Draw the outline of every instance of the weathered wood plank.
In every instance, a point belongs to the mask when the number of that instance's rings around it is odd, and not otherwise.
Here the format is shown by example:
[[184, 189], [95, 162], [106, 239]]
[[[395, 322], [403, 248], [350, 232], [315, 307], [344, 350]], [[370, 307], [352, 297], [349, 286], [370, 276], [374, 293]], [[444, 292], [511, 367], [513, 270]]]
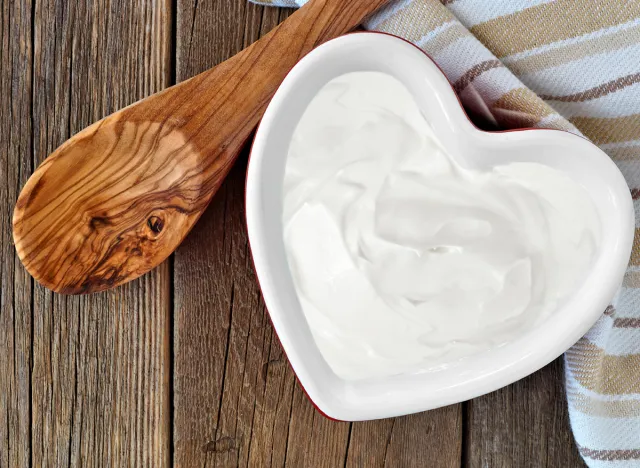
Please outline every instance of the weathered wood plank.
[[[84, 297], [60, 297], [38, 286], [34, 290], [32, 405], [32, 461], [34, 466], [89, 466], [105, 464], [113, 466], [165, 466], [170, 458], [169, 344], [170, 276], [167, 264], [138, 281], [108, 293]], [[170, 74], [170, 37], [171, 13], [169, 0], [109, 0], [86, 1], [44, 0], [35, 3], [33, 116], [35, 160], [39, 162], [68, 137], [92, 122], [169, 84]]]
[[286, 466], [294, 468], [303, 466], [328, 468], [344, 466], [348, 451], [351, 423], [330, 421], [315, 410], [300, 387], [296, 384], [289, 428], [289, 434], [286, 457]]
[[465, 466], [474, 467], [517, 467], [530, 468], [580, 467], [585, 466], [576, 449], [570, 430], [563, 381], [562, 359], [558, 359], [538, 372], [508, 387], [468, 402], [465, 454]]
[[[272, 446], [273, 425], [287, 423], [293, 384], [293, 378], [275, 343], [250, 263], [244, 217], [244, 182], [247, 158], [243, 155], [205, 214], [175, 256], [174, 384], [174, 463], [178, 466], [270, 466], [272, 447], [275, 459], [284, 457], [286, 433]], [[278, 10], [258, 7], [241, 0], [210, 2], [180, 0], [177, 13], [176, 78], [181, 81], [230, 57], [276, 25], [281, 14]]]
[[32, 4], [30, 0], [2, 1], [0, 31], [1, 42], [0, 49], [0, 467], [28, 466], [30, 462], [31, 442], [30, 398], [31, 374], [31, 306], [32, 282], [20, 265], [13, 247], [11, 228], [12, 211], [20, 188], [31, 171], [32, 146], [31, 103], [32, 59], [33, 50], [31, 20]]
[[[354, 424], [329, 421], [316, 412], [298, 385], [270, 325], [252, 270], [245, 229], [244, 208], [244, 187], [246, 160], [242, 157], [207, 212], [178, 252], [175, 259], [174, 412], [174, 460], [177, 466], [311, 466], [315, 467], [354, 466], [401, 466], [420, 466], [426, 460], [435, 460], [433, 466], [456, 466], [460, 460], [461, 428], [461, 406], [390, 421]], [[177, 51], [177, 80], [185, 79], [224, 60], [274, 27], [288, 12], [248, 5], [245, 0], [209, 2], [183, 0], [178, 3]]]
[[353, 424], [347, 467], [353, 467], [426, 467], [459, 467], [461, 462], [462, 436], [462, 405], [453, 405], [448, 407], [409, 416], [385, 420]]

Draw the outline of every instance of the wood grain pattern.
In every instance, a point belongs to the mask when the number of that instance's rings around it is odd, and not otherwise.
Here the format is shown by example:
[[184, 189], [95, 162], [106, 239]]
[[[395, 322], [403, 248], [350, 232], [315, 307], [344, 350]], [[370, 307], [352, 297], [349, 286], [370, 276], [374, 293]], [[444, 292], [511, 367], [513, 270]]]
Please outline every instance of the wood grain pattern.
[[[294, 379], [281, 355], [271, 355], [274, 337], [250, 263], [244, 219], [244, 185], [246, 166], [245, 152], [196, 226], [175, 254], [174, 267], [175, 296], [174, 333], [174, 463], [175, 467], [232, 466], [284, 466]], [[211, 2], [181, 0], [178, 4], [176, 55], [176, 79], [180, 81], [225, 60], [277, 25], [287, 11], [256, 6], [242, 0]], [[274, 344], [274, 353], [280, 349]]]
[[[31, 382], [31, 405], [21, 410], [31, 418], [31, 463], [35, 467], [95, 466], [167, 466], [170, 456], [170, 402], [169, 371], [170, 365], [169, 332], [170, 278], [168, 265], [164, 264], [147, 277], [112, 292], [82, 297], [58, 296], [36, 284], [33, 297], [33, 356]], [[33, 65], [33, 147], [36, 164], [74, 132], [117, 109], [167, 86], [170, 78], [170, 2], [163, 0], [104, 0], [92, 2], [59, 0], [39, 0], [33, 3], [34, 44]]]
[[[176, 466], [309, 467], [365, 466], [420, 467], [428, 460], [433, 468], [459, 466], [461, 457], [462, 405], [395, 420], [352, 424], [329, 421], [315, 410], [299, 387], [273, 331], [256, 282], [249, 254], [244, 215], [244, 189], [246, 157], [244, 153], [204, 215], [175, 254], [174, 385], [174, 462]], [[177, 80], [190, 76], [225, 59], [256, 39], [255, 33], [264, 34], [278, 22], [278, 10], [260, 8], [240, 0], [209, 2], [183, 0], [178, 4], [177, 55]]]
[[347, 459], [347, 467], [378, 467], [419, 468], [423, 467], [448, 468], [461, 466], [462, 448], [463, 405], [460, 404], [410, 416], [388, 420], [367, 422], [354, 424]]
[[32, 6], [30, 0], [16, 0], [7, 4], [2, 2], [0, 33], [1, 42], [0, 49], [0, 378], [0, 467], [29, 466], [31, 450], [30, 398], [31, 390], [31, 308], [32, 282], [18, 261], [11, 239], [11, 211], [19, 190], [31, 171], [32, 145], [31, 105], [32, 59], [33, 49], [31, 25]]
[[569, 428], [566, 399], [563, 382], [563, 364], [561, 358], [536, 373], [508, 387], [468, 402], [467, 414], [466, 461], [467, 466], [487, 466], [499, 468], [508, 468], [515, 467], [532, 468], [581, 467], [586, 466], [579, 455]]
[[214, 68], [114, 114], [90, 126], [59, 147], [36, 171], [26, 184], [17, 202], [13, 220], [16, 249], [27, 270], [44, 286], [63, 294], [78, 294], [105, 290], [139, 277], [165, 260], [181, 242], [196, 222], [228, 173], [239, 152], [262, 115], [271, 97], [288, 72], [302, 56], [319, 44], [353, 29], [366, 16], [388, 0], [353, 0], [345, 4], [338, 0], [313, 0], [266, 36], [232, 58]]

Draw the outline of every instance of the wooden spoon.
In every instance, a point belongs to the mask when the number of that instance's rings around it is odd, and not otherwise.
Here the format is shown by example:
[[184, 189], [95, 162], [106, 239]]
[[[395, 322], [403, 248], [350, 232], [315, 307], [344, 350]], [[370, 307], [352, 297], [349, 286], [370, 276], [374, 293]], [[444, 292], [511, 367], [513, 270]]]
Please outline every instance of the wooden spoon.
[[17, 201], [13, 218], [13, 235], [18, 255], [30, 274], [46, 287], [64, 294], [89, 293], [108, 289], [137, 278], [162, 262], [176, 249], [201, 215], [218, 189], [282, 80], [299, 59], [319, 44], [349, 31], [388, 0], [312, 0], [270, 33], [234, 57], [208, 71], [123, 109], [88, 127], [66, 142], [50, 155], [28, 180]]

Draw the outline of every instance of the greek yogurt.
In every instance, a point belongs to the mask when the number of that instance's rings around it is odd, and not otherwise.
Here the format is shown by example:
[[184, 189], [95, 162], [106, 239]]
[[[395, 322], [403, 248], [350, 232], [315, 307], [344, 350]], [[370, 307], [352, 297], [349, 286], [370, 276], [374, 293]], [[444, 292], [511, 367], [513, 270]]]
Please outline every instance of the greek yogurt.
[[442, 147], [408, 90], [397, 79], [379, 72], [358, 72], [340, 76], [326, 85], [310, 104], [294, 132], [287, 159], [283, 189], [283, 217], [285, 249], [299, 300], [317, 345], [332, 370], [341, 378], [352, 380], [432, 370], [510, 342], [530, 330], [555, 311], [579, 285], [590, 268], [601, 239], [601, 223], [588, 192], [561, 171], [536, 163], [512, 163], [484, 171], [462, 166]]

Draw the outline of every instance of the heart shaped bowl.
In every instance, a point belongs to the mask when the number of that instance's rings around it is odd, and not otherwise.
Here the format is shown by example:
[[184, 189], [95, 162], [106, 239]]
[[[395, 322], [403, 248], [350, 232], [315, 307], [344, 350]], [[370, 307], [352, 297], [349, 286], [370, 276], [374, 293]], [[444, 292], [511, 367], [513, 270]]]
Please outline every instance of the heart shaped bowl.
[[[481, 131], [470, 122], [450, 84], [436, 64], [418, 48], [403, 40], [386, 34], [356, 33], [333, 40], [321, 46], [302, 59], [286, 78], [270, 103], [255, 137], [248, 169], [246, 193], [246, 214], [249, 238], [255, 267], [266, 305], [279, 338], [300, 383], [315, 406], [324, 414], [332, 419], [354, 421], [392, 417], [431, 409], [467, 400], [498, 389], [530, 374], [557, 358], [586, 333], [602, 314], [621, 284], [631, 251], [635, 224], [631, 195], [623, 176], [605, 153], [584, 138], [562, 131], [537, 129], [492, 133]], [[317, 348], [298, 299], [288, 264], [283, 239], [282, 211], [284, 170], [292, 134], [308, 105], [322, 87], [335, 77], [355, 71], [379, 71], [395, 77], [407, 87], [451, 157], [471, 162], [480, 169], [515, 161], [538, 162], [562, 171], [586, 188], [592, 197], [601, 220], [602, 241], [591, 270], [573, 294], [545, 321], [508, 344], [464, 359], [438, 369], [369, 380], [347, 381], [335, 375]]]

